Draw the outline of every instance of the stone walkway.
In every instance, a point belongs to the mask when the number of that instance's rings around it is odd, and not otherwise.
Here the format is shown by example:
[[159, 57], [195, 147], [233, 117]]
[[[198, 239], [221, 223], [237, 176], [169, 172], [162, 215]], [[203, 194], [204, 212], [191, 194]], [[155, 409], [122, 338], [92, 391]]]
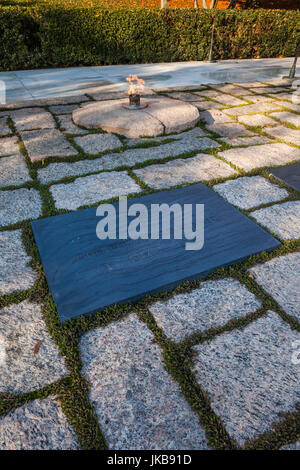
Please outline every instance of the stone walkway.
[[[300, 161], [300, 105], [292, 101], [293, 91], [289, 82], [280, 80], [267, 83], [255, 82], [166, 89], [163, 94], [192, 103], [200, 110], [201, 122], [195, 128], [179, 134], [138, 140], [84, 129], [73, 124], [72, 113], [80, 103], [122, 96], [102, 93], [9, 104], [1, 107], [0, 116], [0, 449], [230, 449], [234, 448], [291, 449], [300, 447], [300, 360], [300, 201], [299, 194], [270, 175], [269, 167]], [[29, 224], [30, 220], [74, 210], [124, 195], [130, 196], [202, 181], [279, 239], [283, 245], [271, 254], [263, 253], [231, 268], [223, 268], [201, 282], [185, 283], [173, 292], [148, 298], [136, 305], [112, 308], [91, 318], [80, 319], [61, 325], [48, 289]]]
[[[129, 75], [138, 75], [144, 79], [148, 88], [160, 89], [166, 87], [184, 86], [213, 83], [227, 82], [269, 81], [287, 76], [294, 58], [272, 58], [270, 59], [255, 59], [225, 60], [212, 63], [201, 61], [125, 65], [77, 67], [0, 72], [0, 79], [6, 83], [6, 98], [8, 102], [46, 98], [70, 96], [85, 93], [105, 92], [123, 90], [128, 87], [124, 78]], [[300, 72], [300, 65], [297, 69], [297, 76]]]

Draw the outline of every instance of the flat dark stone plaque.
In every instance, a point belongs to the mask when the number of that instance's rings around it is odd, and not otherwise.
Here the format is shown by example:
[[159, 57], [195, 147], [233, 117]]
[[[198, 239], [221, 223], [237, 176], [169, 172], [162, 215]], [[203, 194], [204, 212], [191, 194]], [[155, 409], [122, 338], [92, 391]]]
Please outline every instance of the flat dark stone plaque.
[[288, 165], [271, 169], [270, 173], [274, 176], [280, 180], [284, 182], [295, 190], [300, 191], [300, 162]]
[[170, 290], [183, 281], [202, 278], [219, 267], [235, 263], [262, 251], [269, 251], [281, 245], [272, 236], [203, 184], [198, 184], [187, 187], [166, 191], [128, 200], [128, 207], [134, 203], [143, 203], [148, 207], [152, 204], [205, 204], [205, 238], [204, 247], [198, 251], [185, 251], [186, 239], [178, 240], [99, 240], [96, 235], [96, 226], [100, 219], [96, 214], [96, 208], [90, 208], [35, 221], [31, 223], [51, 293], [56, 304], [62, 321], [84, 314], [94, 313], [114, 304], [135, 301], [148, 294]]

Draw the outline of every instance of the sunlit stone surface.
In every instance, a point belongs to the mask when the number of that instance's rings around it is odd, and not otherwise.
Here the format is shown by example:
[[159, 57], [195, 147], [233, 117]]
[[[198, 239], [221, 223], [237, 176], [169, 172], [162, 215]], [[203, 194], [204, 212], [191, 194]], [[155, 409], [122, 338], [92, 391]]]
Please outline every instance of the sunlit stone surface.
[[84, 105], [73, 112], [73, 119], [75, 123], [86, 128], [101, 128], [110, 133], [125, 135], [126, 137], [137, 138], [145, 136], [156, 136], [162, 134], [168, 134], [174, 132], [180, 132], [194, 126], [197, 122], [199, 118], [199, 112], [197, 108], [189, 103], [164, 97], [156, 97], [143, 98], [143, 101], [149, 105], [146, 109], [138, 110], [130, 110], [124, 109], [123, 105], [128, 103], [128, 99], [118, 100], [111, 100], [93, 103]]

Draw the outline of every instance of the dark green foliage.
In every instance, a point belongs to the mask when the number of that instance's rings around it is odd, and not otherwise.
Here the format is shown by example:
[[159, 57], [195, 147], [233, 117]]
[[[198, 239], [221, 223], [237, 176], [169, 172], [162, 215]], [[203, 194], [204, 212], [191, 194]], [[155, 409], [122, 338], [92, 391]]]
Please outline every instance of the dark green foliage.
[[180, 9], [175, 10], [127, 9], [112, 10], [95, 7], [88, 8], [78, 7], [73, 4], [64, 5], [44, 3], [26, 7], [18, 6], [0, 6], [0, 69], [5, 70], [46, 67], [143, 63], [207, 59], [209, 46], [212, 22], [215, 21], [216, 28], [215, 57], [219, 59], [227, 59], [293, 56], [297, 35], [296, 28], [300, 21], [300, 11], [260, 10], [241, 11]]

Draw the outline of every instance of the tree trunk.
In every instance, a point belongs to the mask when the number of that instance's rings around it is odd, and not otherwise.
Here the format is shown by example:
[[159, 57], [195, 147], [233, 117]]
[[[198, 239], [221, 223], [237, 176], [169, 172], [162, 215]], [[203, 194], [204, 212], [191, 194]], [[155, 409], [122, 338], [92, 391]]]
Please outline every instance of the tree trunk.
[[167, 0], [161, 0], [161, 10], [163, 8], [167, 8]]

